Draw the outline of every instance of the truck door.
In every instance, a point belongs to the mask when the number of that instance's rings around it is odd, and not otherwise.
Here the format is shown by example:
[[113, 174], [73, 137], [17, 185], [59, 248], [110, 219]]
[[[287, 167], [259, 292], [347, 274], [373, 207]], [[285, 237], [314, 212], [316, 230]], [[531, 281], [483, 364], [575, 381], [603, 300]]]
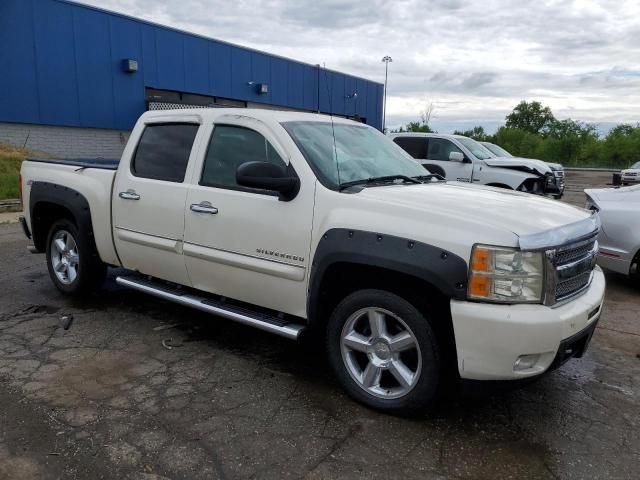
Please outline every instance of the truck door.
[[[471, 182], [473, 169], [473, 165], [463, 151], [451, 141], [447, 139], [435, 137], [429, 137], [427, 152], [427, 160], [423, 164], [427, 169], [432, 170], [431, 164], [434, 167], [432, 173], [440, 173], [438, 170], [444, 171], [446, 179], [450, 181]], [[463, 162], [450, 160], [450, 154], [453, 152], [458, 152], [464, 156]]]
[[[163, 279], [186, 285], [190, 284], [182, 254], [185, 208], [188, 186], [186, 182], [192, 149], [199, 127], [198, 118], [186, 116], [184, 120], [176, 120], [173, 115], [170, 123], [153, 121], [144, 125], [138, 143], [127, 147], [123, 159], [116, 176], [113, 194], [113, 211], [114, 239], [118, 254], [124, 267]], [[129, 156], [130, 162], [123, 161]], [[134, 130], [132, 138], [137, 134]]]
[[303, 182], [296, 197], [289, 201], [281, 201], [275, 192], [245, 188], [236, 183], [236, 169], [240, 164], [250, 161], [267, 161], [292, 168], [285, 148], [281, 146], [276, 133], [257, 119], [229, 117], [208, 128], [209, 138], [206, 153], [195, 168], [187, 198], [184, 251], [186, 266], [194, 287], [227, 297], [299, 316], [306, 316], [306, 278], [310, 264], [309, 253], [311, 238], [315, 182]]

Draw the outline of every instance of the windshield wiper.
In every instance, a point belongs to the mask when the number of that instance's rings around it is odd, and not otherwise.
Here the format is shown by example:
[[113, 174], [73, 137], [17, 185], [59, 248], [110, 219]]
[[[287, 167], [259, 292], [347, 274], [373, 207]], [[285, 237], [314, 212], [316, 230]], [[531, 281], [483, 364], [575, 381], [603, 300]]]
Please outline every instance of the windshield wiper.
[[368, 186], [378, 184], [383, 184], [391, 182], [398, 180], [402, 180], [406, 182], [417, 184], [423, 183], [420, 179], [418, 179], [422, 177], [411, 177], [404, 175], [391, 175], [387, 176], [370, 177], [365, 179], [361, 179], [342, 183], [339, 186], [340, 191], [341, 191], [352, 186], [361, 185]]
[[436, 178], [441, 181], [446, 181], [446, 178], [439, 174], [435, 173], [430, 173], [430, 174], [412, 177], [412, 178], [417, 179], [423, 181], [429, 181], [434, 178]]

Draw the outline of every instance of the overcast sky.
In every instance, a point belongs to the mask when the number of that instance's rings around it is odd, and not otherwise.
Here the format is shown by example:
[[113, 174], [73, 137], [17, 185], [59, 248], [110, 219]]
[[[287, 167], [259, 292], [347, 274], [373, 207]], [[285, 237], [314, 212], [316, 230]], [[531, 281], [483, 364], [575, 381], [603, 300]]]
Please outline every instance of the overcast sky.
[[387, 126], [392, 128], [417, 119], [429, 104], [433, 104], [432, 124], [440, 133], [481, 124], [491, 131], [504, 122], [504, 117], [521, 99], [538, 100], [551, 107], [556, 116], [601, 124], [604, 131], [611, 123], [640, 121], [640, 0], [563, 1], [455, 0], [418, 1], [268, 0], [262, 2], [242, 0], [81, 0], [86, 3], [200, 34], [357, 75], [382, 82], [384, 77], [383, 55], [390, 55], [393, 59], [389, 69]]

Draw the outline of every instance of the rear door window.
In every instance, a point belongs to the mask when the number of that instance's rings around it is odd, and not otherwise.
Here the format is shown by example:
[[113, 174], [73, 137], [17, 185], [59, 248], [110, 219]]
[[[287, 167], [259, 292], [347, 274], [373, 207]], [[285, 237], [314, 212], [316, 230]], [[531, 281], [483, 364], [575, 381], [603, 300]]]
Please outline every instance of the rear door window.
[[183, 182], [190, 154], [199, 125], [183, 123], [147, 125], [139, 142], [131, 164], [132, 174], [138, 177], [160, 180], [179, 183]]
[[423, 137], [396, 137], [392, 140], [401, 147], [415, 159], [427, 159], [427, 139]]

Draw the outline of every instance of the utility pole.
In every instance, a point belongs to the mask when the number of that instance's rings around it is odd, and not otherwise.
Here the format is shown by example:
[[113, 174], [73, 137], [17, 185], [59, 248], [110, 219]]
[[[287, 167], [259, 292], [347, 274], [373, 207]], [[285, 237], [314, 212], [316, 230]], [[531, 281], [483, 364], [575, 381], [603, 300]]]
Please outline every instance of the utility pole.
[[385, 133], [386, 115], [386, 105], [387, 91], [388, 69], [388, 63], [392, 62], [392, 58], [388, 55], [383, 57], [381, 61], [385, 63], [385, 78], [384, 87], [383, 110], [383, 119], [382, 132]]

